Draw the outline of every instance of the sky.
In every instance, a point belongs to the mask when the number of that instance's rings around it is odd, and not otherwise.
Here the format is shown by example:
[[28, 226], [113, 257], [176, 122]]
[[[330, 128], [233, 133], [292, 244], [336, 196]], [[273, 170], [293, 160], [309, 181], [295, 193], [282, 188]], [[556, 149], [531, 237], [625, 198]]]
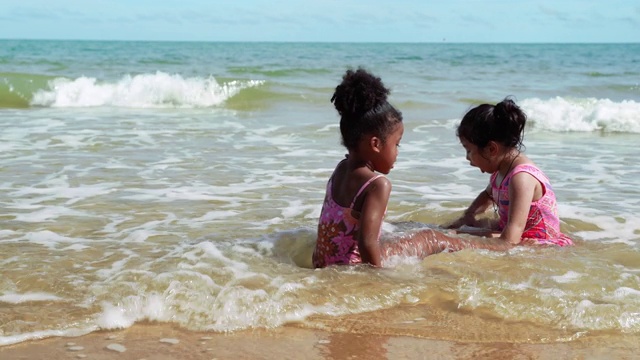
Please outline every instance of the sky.
[[0, 39], [136, 40], [176, 41], [381, 42], [476, 42], [557, 43], [640, 43], [640, 0], [344, 0], [56, 0], [0, 0]]

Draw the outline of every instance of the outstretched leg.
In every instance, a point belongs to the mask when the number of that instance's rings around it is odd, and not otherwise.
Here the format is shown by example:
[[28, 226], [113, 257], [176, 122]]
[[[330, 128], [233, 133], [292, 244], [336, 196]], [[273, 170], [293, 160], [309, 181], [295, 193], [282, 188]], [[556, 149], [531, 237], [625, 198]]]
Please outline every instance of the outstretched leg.
[[485, 249], [497, 251], [505, 251], [515, 246], [501, 239], [491, 238], [466, 238], [449, 236], [440, 231], [429, 229], [423, 229], [403, 236], [381, 241], [381, 255], [385, 260], [392, 256], [402, 256], [423, 258], [430, 255], [442, 252], [451, 252], [466, 249]]

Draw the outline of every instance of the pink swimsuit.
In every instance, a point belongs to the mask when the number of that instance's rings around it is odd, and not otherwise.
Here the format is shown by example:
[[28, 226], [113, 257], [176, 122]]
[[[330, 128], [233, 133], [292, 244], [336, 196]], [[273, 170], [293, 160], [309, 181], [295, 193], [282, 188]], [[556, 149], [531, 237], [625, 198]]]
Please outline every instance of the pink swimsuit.
[[573, 245], [572, 240], [560, 231], [559, 217], [557, 210], [556, 198], [551, 186], [548, 178], [542, 171], [532, 164], [523, 164], [514, 167], [512, 171], [506, 175], [500, 186], [496, 185], [497, 172], [490, 177], [493, 199], [498, 204], [499, 224], [499, 230], [502, 231], [507, 224], [509, 208], [509, 184], [512, 177], [519, 172], [525, 172], [531, 175], [539, 181], [542, 186], [543, 196], [537, 201], [532, 202], [524, 231], [521, 238], [524, 239], [533, 239], [539, 244], [549, 244], [561, 246]]
[[333, 174], [327, 183], [326, 194], [318, 225], [318, 234], [316, 246], [313, 255], [313, 264], [315, 268], [320, 268], [332, 265], [357, 264], [362, 262], [361, 256], [359, 250], [357, 236], [360, 226], [359, 219], [359, 213], [353, 208], [357, 198], [369, 184], [383, 175], [378, 175], [371, 178], [362, 186], [354, 197], [349, 207], [342, 207], [333, 200], [332, 191], [332, 186]]

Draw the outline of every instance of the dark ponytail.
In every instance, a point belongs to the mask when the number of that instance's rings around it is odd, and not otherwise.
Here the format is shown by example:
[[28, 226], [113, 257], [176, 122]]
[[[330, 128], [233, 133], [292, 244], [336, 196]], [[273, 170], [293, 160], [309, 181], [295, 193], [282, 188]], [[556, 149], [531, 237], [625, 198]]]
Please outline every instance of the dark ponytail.
[[504, 133], [505, 135], [500, 142], [507, 147], [514, 147], [519, 148], [522, 146], [522, 142], [526, 120], [526, 115], [515, 103], [512, 99], [508, 98], [495, 105], [494, 112], [497, 124], [504, 127]]
[[507, 97], [496, 105], [484, 104], [477, 106], [466, 113], [457, 129], [457, 136], [465, 139], [479, 148], [484, 148], [490, 141], [494, 141], [507, 147], [513, 147], [520, 150], [522, 146], [522, 142], [526, 123], [526, 115], [515, 103], [511, 98]]

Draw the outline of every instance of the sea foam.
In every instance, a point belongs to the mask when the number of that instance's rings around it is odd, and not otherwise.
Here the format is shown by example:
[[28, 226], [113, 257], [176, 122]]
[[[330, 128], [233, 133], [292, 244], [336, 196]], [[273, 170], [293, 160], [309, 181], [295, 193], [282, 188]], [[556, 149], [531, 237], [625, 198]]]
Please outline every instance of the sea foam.
[[30, 105], [50, 107], [98, 107], [102, 106], [136, 108], [149, 108], [180, 107], [189, 108], [214, 107], [219, 105], [245, 88], [261, 85], [264, 81], [235, 81], [219, 84], [214, 77], [204, 78], [200, 77], [186, 78], [178, 74], [170, 74], [162, 72], [151, 74], [127, 75], [114, 82], [104, 82], [92, 77], [83, 76], [75, 79], [57, 78], [49, 82], [49, 89], [36, 91]]
[[537, 98], [524, 99], [520, 104], [527, 115], [534, 128], [553, 131], [575, 131], [590, 132], [595, 131], [640, 133], [640, 103], [630, 100], [615, 102], [608, 99], [582, 98], [570, 98], [556, 97], [545, 100]]

